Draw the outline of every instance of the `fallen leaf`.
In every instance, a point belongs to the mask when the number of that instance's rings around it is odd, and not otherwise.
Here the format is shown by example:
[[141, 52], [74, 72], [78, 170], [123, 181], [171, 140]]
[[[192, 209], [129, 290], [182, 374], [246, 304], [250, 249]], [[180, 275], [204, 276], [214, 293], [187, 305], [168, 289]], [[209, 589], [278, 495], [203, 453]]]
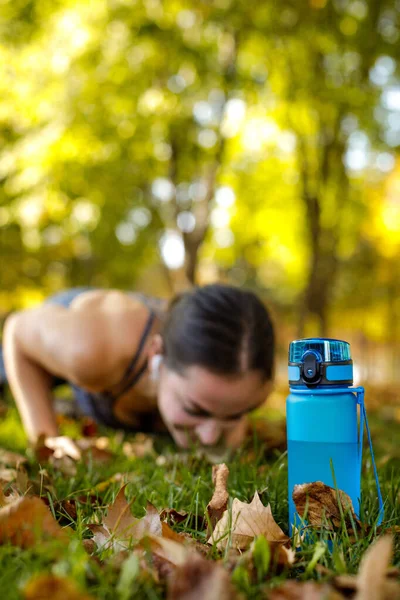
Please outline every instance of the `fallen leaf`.
[[47, 600], [50, 598], [53, 600], [94, 600], [94, 597], [80, 591], [72, 580], [65, 578], [59, 577], [49, 574], [42, 574], [44, 575], [35, 576], [25, 587], [23, 592], [25, 600]]
[[184, 563], [175, 569], [174, 573], [169, 577], [167, 591], [167, 600], [235, 600], [237, 595], [232, 585], [228, 574], [224, 568], [212, 561], [208, 561], [197, 555], [193, 555], [188, 557]]
[[1, 464], [13, 467], [17, 467], [19, 464], [23, 464], [27, 462], [26, 456], [13, 452], [4, 449], [0, 449], [0, 464]]
[[229, 468], [223, 463], [218, 465], [214, 465], [212, 469], [212, 480], [215, 487], [213, 495], [206, 509], [210, 523], [210, 529], [208, 533], [211, 534], [216, 524], [221, 518], [227, 507], [229, 496], [227, 489], [227, 482], [229, 474]]
[[54, 518], [49, 510], [42, 500], [36, 497], [22, 497], [6, 505], [0, 509], [0, 543], [7, 543], [24, 548], [34, 547], [39, 540], [54, 539], [64, 542], [69, 539], [67, 532], [63, 530]]
[[82, 458], [86, 464], [89, 460], [97, 464], [107, 464], [113, 461], [115, 457], [114, 453], [109, 450], [96, 447], [98, 446], [93, 446], [83, 453]]
[[[228, 552], [228, 559], [225, 565], [231, 573], [238, 567], [244, 568], [248, 575], [250, 581], [255, 584], [259, 583], [260, 573], [259, 569], [260, 565], [260, 538], [266, 538], [263, 536], [258, 536], [251, 544], [247, 551], [242, 553], [232, 549]], [[268, 559], [267, 560], [269, 565], [265, 566], [265, 555], [263, 551], [262, 555], [263, 573], [262, 578], [268, 573], [275, 574], [291, 567], [294, 563], [296, 559], [296, 554], [292, 549], [280, 544], [265, 542], [269, 545]]]
[[366, 552], [361, 561], [357, 578], [357, 593], [354, 600], [386, 600], [388, 597], [386, 584], [390, 585], [394, 583], [396, 587], [391, 593], [397, 588], [397, 596], [391, 594], [390, 598], [400, 597], [400, 586], [394, 582], [387, 582], [387, 570], [390, 564], [393, 552], [393, 539], [389, 534], [380, 538], [371, 545]]
[[82, 420], [81, 427], [81, 432], [84, 437], [96, 437], [98, 433], [98, 426], [96, 422], [93, 418], [88, 417], [84, 417]]
[[0, 507], [15, 501], [21, 497], [21, 494], [14, 483], [10, 483], [0, 479]]
[[206, 528], [207, 520], [203, 516], [190, 513], [183, 511], [178, 511], [175, 509], [171, 509], [165, 508], [160, 513], [160, 518], [162, 521], [166, 520], [170, 524], [178, 524], [187, 521], [187, 526], [197, 531], [202, 531]]
[[96, 496], [103, 493], [112, 485], [117, 482], [123, 483], [125, 479], [124, 475], [120, 473], [116, 473], [106, 480], [101, 482], [96, 485], [90, 490], [89, 495]]
[[152, 504], [148, 503], [147, 507], [146, 514], [142, 519], [135, 518], [131, 512], [131, 508], [132, 502], [128, 503], [125, 496], [125, 490], [126, 486], [122, 486], [113, 504], [109, 509], [103, 523], [112, 533], [118, 537], [125, 536], [132, 537], [134, 532], [136, 539], [140, 539], [146, 534], [162, 535], [161, 521], [157, 510]]
[[77, 474], [77, 470], [76, 461], [70, 457], [66, 455], [57, 457], [53, 454], [48, 458], [48, 462], [55, 470], [59, 471], [65, 475], [69, 477], [73, 477]]
[[[36, 460], [41, 464], [50, 464], [55, 469], [70, 477], [75, 476], [77, 472], [76, 461], [76, 457], [72, 458], [70, 454], [71, 449], [74, 450], [76, 445], [73, 441], [66, 437], [54, 438], [46, 438], [46, 435], [41, 434], [36, 441], [32, 448]], [[77, 446], [75, 452], [79, 452]]]
[[291, 567], [295, 563], [296, 557], [296, 552], [291, 548], [289, 548], [283, 545], [272, 545], [272, 561], [276, 566], [281, 567]]
[[149, 536], [141, 541], [141, 547], [146, 550], [150, 550], [153, 558], [158, 559], [155, 565], [161, 578], [163, 579], [178, 566], [184, 564], [190, 553], [194, 554], [196, 552], [191, 549], [180, 540], [178, 542], [173, 539], [153, 536]]
[[82, 540], [82, 544], [86, 552], [90, 555], [94, 553], [96, 549], [96, 545], [94, 540], [92, 538], [90, 539], [84, 539]]
[[133, 441], [129, 442], [124, 442], [122, 448], [124, 455], [130, 458], [136, 457], [137, 458], [142, 458], [148, 455], [154, 455], [154, 440], [150, 437], [143, 433], [137, 433]]
[[325, 525], [329, 528], [336, 528], [340, 527], [342, 521], [341, 512], [338, 501], [339, 497], [346, 524], [350, 528], [353, 526], [349, 515], [351, 514], [355, 524], [362, 526], [354, 512], [352, 502], [349, 496], [341, 490], [337, 490], [319, 481], [316, 482], [303, 484], [294, 486], [293, 493], [293, 498], [297, 511], [301, 518], [305, 518], [309, 525], [317, 527]]
[[272, 544], [279, 544], [281, 545], [289, 543], [289, 538], [276, 523], [273, 517], [270, 505], [265, 507], [262, 503], [256, 491], [250, 504], [242, 502], [237, 499], [233, 500], [231, 516], [228, 510], [225, 511], [222, 518], [217, 524], [212, 535], [207, 542], [211, 544], [215, 543], [218, 549], [225, 549], [231, 536], [231, 546], [239, 550], [246, 549], [256, 536], [263, 535]]
[[68, 500], [70, 499], [66, 499], [56, 504], [56, 509], [63, 514], [67, 514], [72, 520], [76, 520], [77, 518], [77, 511], [76, 502], [74, 499]]
[[36, 441], [36, 443], [32, 445], [32, 450], [35, 458], [40, 464], [47, 463], [54, 454], [54, 450], [50, 448], [46, 445], [46, 438], [44, 434], [41, 434]]
[[[357, 589], [357, 576], [353, 575], [344, 574], [342, 575], [338, 575], [333, 578], [332, 581], [333, 586], [345, 596], [354, 595]], [[316, 569], [321, 567], [321, 564], [316, 565]]]
[[311, 581], [307, 582], [287, 581], [284, 584], [272, 590], [268, 596], [269, 600], [343, 600], [343, 596], [329, 585], [325, 583], [321, 584]]
[[0, 468], [0, 479], [4, 482], [8, 482], [8, 483], [16, 480], [17, 474], [17, 470], [14, 468]]
[[392, 577], [398, 577], [398, 570], [389, 566], [393, 548], [393, 543], [390, 535], [386, 535], [376, 541], [369, 547], [361, 561], [358, 575], [339, 575], [335, 577], [332, 582], [335, 588], [347, 597], [351, 596], [356, 600], [400, 600], [400, 586], [398, 581]]
[[163, 509], [160, 513], [160, 518], [162, 521], [167, 520], [168, 522], [172, 522], [174, 524], [178, 524], [186, 520], [188, 516], [188, 513], [183, 511], [178, 511], [174, 509]]
[[29, 490], [32, 486], [29, 482], [29, 480], [27, 472], [23, 465], [20, 462], [17, 467], [16, 480], [16, 485], [18, 490], [22, 495], [26, 495]]
[[140, 519], [133, 516], [131, 512], [131, 508], [132, 502], [128, 503], [125, 497], [125, 485], [120, 490], [114, 502], [110, 508], [101, 525], [91, 525], [90, 528], [94, 535], [94, 540], [98, 546], [106, 546], [113, 545], [115, 550], [128, 547], [132, 540], [139, 540], [148, 535], [162, 536], [162, 524], [157, 509], [150, 503], [147, 504], [146, 513], [144, 517]]
[[162, 537], [164, 538], [173, 540], [179, 543], [184, 543], [186, 539], [184, 536], [174, 531], [167, 523], [163, 522], [161, 523], [162, 527]]

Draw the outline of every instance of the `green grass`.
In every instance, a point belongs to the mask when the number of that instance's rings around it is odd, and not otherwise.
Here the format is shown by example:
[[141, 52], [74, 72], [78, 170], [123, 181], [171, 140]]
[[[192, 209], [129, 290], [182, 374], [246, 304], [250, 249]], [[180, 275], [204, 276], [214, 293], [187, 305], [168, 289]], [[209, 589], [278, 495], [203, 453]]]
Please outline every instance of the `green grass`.
[[[173, 508], [202, 516], [212, 494], [211, 464], [192, 453], [178, 453], [175, 447], [165, 439], [159, 439], [156, 444], [157, 452], [166, 458], [163, 465], [154, 457], [126, 459], [113, 432], [111, 442], [116, 454], [115, 460], [109, 465], [80, 464], [75, 476], [68, 477], [51, 467], [45, 466], [53, 486], [50, 491], [42, 490], [49, 500], [56, 516], [62, 525], [73, 527], [76, 533], [68, 548], [63, 550], [55, 544], [44, 544], [33, 549], [23, 550], [7, 545], [0, 546], [0, 590], [7, 590], [7, 600], [21, 599], [23, 586], [35, 574], [44, 572], [67, 576], [75, 580], [80, 587], [100, 599], [165, 598], [165, 588], [139, 573], [129, 584], [129, 593], [124, 582], [131, 570], [129, 562], [123, 569], [106, 550], [98, 554], [99, 562], [93, 559], [82, 549], [81, 540], [91, 536], [88, 526], [104, 508], [112, 502], [121, 484], [113, 481], [100, 487], [117, 473], [124, 473], [128, 482], [126, 494], [128, 499], [133, 499], [132, 511], [137, 517], [143, 516], [146, 502], [150, 500], [158, 509]], [[249, 574], [244, 565], [235, 569], [232, 576], [236, 587], [248, 598], [256, 598], [287, 578], [310, 579], [325, 579], [318, 563], [336, 573], [356, 573], [363, 554], [375, 536], [373, 528], [369, 534], [351, 541], [344, 530], [335, 537], [332, 552], [320, 541], [318, 532], [304, 544], [294, 569], [278, 573], [256, 561], [256, 576]], [[264, 504], [270, 503], [275, 520], [287, 532], [287, 454], [274, 451], [266, 453], [264, 447], [255, 438], [246, 448], [237, 453], [228, 464], [230, 472], [228, 489], [231, 497], [249, 502], [257, 489]], [[382, 463], [379, 471], [383, 495], [387, 500], [385, 522], [388, 526], [400, 524], [399, 496], [400, 492], [400, 458], [397, 444], [399, 424], [386, 422], [373, 418], [373, 438], [378, 461]], [[377, 520], [375, 485], [368, 450], [365, 449], [363, 484], [362, 519], [372, 524]], [[0, 425], [0, 447], [23, 451], [25, 442], [16, 414], [12, 409]], [[205, 532], [196, 529], [193, 518], [175, 527], [176, 531], [185, 531], [200, 541], [205, 542]], [[77, 516], [74, 520], [60, 507], [63, 500], [78, 498]], [[30, 477], [38, 479], [38, 465], [33, 459], [28, 466]], [[221, 555], [211, 549], [210, 554], [229, 566], [229, 553]], [[400, 561], [400, 545], [396, 543], [394, 565]]]

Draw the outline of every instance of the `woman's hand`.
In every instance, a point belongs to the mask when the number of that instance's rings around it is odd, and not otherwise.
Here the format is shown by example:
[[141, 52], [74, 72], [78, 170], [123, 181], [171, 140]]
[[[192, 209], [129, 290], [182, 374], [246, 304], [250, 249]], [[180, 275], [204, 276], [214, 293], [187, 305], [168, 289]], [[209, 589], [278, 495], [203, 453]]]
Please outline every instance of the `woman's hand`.
[[76, 443], [70, 438], [66, 436], [57, 436], [51, 437], [47, 436], [44, 441], [45, 446], [53, 450], [55, 458], [62, 458], [63, 456], [67, 456], [75, 460], [80, 460], [82, 456], [81, 451]]

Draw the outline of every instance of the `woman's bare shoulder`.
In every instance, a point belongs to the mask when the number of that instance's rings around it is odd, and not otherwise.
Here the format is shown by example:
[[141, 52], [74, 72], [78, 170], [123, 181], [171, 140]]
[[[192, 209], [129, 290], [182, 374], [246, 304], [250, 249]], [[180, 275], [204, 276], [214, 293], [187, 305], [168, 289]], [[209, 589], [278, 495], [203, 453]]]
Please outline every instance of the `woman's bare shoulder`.
[[120, 290], [115, 289], [105, 290], [98, 289], [100, 290], [89, 290], [82, 293], [73, 300], [70, 305], [70, 309], [78, 311], [93, 310], [98, 310], [103, 312], [116, 313], [124, 311], [130, 311], [140, 308], [142, 304], [140, 300]]

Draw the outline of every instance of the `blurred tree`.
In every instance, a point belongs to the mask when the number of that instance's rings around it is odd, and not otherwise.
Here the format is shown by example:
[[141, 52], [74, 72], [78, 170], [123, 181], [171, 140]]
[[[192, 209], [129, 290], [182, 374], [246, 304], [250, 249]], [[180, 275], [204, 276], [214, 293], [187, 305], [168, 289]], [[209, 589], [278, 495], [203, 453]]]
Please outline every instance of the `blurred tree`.
[[[93, 2], [73, 0], [46, 1], [5, 3], [0, 19], [0, 227], [0, 250], [4, 265], [0, 272], [1, 304], [9, 307], [11, 290], [31, 288], [52, 291], [67, 285], [91, 284], [132, 288], [140, 275], [148, 271], [153, 292], [163, 293], [181, 285], [182, 279], [173, 275], [183, 269], [190, 283], [217, 278], [254, 287], [299, 323], [300, 335], [315, 318], [320, 332], [326, 332], [331, 309], [354, 304], [354, 280], [364, 287], [364, 305], [377, 301], [370, 282], [381, 269], [380, 237], [369, 234], [373, 203], [383, 205], [378, 190], [394, 163], [393, 153], [400, 142], [396, 118], [398, 7], [394, 0], [309, 0], [254, 4], [224, 0], [211, 3], [182, 0], [118, 0]], [[155, 264], [164, 268], [148, 270]]]

